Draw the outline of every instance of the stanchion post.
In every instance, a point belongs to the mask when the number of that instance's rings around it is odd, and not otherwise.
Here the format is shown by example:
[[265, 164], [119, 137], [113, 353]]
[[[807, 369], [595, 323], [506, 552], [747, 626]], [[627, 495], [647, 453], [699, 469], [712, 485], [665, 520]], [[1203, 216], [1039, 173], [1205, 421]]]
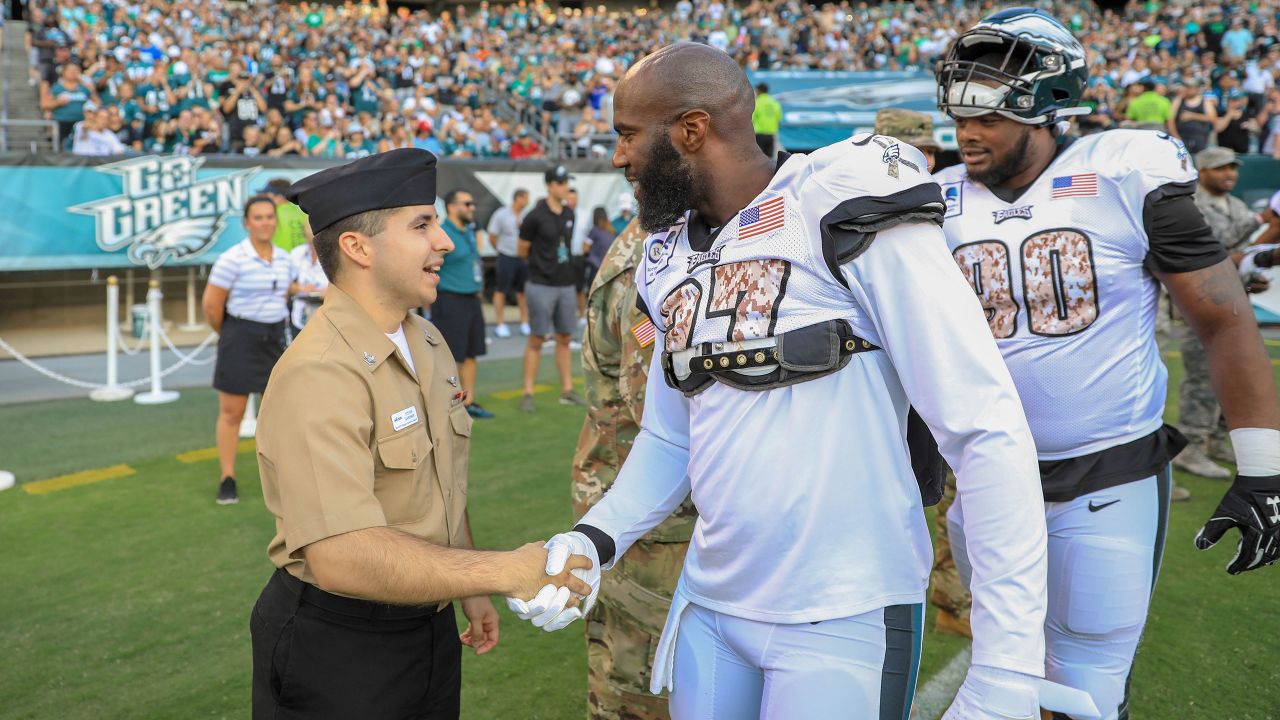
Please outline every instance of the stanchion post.
[[246, 410], [239, 428], [239, 437], [243, 439], [254, 438], [256, 435], [256, 395], [251, 393], [248, 397], [246, 405]]
[[133, 390], [118, 386], [118, 340], [120, 336], [118, 307], [119, 303], [119, 289], [118, 278], [113, 275], [107, 278], [107, 382], [105, 386], [94, 390], [90, 393], [91, 400], [100, 401], [116, 401], [129, 398], [134, 394]]
[[186, 322], [178, 327], [185, 332], [193, 332], [201, 330], [206, 327], [205, 323], [199, 322], [197, 318], [197, 310], [198, 302], [196, 290], [197, 278], [197, 270], [195, 266], [188, 266], [187, 271], [186, 293], [187, 309]]
[[150, 368], [151, 388], [149, 392], [136, 395], [134, 399], [136, 403], [146, 405], [161, 404], [176, 401], [180, 394], [176, 391], [163, 390], [161, 382], [161, 326], [162, 318], [161, 305], [163, 297], [157, 280], [153, 279], [149, 284], [147, 299], [150, 333]]

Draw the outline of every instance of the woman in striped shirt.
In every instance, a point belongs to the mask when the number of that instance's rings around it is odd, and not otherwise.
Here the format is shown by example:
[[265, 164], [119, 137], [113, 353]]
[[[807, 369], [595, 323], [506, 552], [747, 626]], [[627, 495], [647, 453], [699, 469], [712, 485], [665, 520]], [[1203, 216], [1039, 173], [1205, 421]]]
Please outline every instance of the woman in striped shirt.
[[203, 307], [207, 320], [219, 336], [213, 385], [219, 392], [219, 412], [216, 424], [216, 437], [221, 473], [217, 502], [224, 505], [239, 502], [234, 478], [239, 429], [250, 393], [262, 393], [276, 361], [286, 345], [287, 298], [293, 287], [293, 276], [288, 253], [271, 243], [277, 224], [276, 205], [268, 195], [255, 195], [246, 202], [242, 220], [249, 237], [219, 257], [213, 266], [203, 297]]

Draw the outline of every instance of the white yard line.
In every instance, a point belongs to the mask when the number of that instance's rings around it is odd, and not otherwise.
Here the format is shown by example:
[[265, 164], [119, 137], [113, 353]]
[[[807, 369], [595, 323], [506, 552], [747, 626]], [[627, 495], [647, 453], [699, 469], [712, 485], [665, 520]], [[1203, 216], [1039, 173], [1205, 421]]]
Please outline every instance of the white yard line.
[[971, 648], [965, 648], [955, 655], [946, 665], [918, 690], [915, 696], [913, 718], [920, 720], [939, 720], [953, 699], [964, 679], [970, 664], [971, 656]]

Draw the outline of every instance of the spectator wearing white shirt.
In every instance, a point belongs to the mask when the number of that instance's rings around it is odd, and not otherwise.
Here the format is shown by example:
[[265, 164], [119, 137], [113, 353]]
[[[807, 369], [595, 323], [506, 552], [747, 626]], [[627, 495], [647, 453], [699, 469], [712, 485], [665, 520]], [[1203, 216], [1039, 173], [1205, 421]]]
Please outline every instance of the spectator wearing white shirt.
[[293, 300], [290, 317], [294, 337], [303, 330], [308, 320], [322, 304], [329, 282], [314, 251], [313, 236], [307, 223], [306, 228], [307, 242], [293, 249], [290, 253], [290, 264], [296, 291]]
[[72, 148], [72, 154], [99, 157], [125, 154], [127, 149], [116, 134], [108, 126], [109, 113], [103, 109], [94, 108], [92, 103], [86, 103], [85, 119], [75, 125]]
[[287, 298], [294, 280], [288, 253], [271, 243], [278, 222], [275, 203], [269, 195], [254, 195], [246, 201], [242, 220], [249, 237], [221, 255], [213, 265], [203, 297], [203, 309], [210, 325], [219, 335], [213, 385], [219, 392], [219, 411], [215, 431], [221, 474], [217, 503], [231, 504], [239, 502], [234, 479], [239, 427], [245, 411], [249, 394], [263, 392], [275, 363], [283, 352], [286, 342]]

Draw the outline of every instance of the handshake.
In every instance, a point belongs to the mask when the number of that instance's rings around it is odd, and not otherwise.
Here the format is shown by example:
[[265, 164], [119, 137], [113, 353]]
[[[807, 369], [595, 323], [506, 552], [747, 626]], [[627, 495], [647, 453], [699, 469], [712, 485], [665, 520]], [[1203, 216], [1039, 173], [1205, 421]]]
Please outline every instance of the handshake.
[[[544, 573], [539, 580], [523, 589], [519, 596], [506, 598], [510, 610], [523, 620], [528, 620], [535, 626], [550, 632], [561, 629], [588, 613], [596, 600], [599, 590], [601, 574], [599, 558], [594, 544], [582, 533], [574, 531], [555, 535], [543, 545], [546, 552]], [[536, 543], [524, 547], [538, 547]], [[537, 582], [545, 582], [538, 588]]]

